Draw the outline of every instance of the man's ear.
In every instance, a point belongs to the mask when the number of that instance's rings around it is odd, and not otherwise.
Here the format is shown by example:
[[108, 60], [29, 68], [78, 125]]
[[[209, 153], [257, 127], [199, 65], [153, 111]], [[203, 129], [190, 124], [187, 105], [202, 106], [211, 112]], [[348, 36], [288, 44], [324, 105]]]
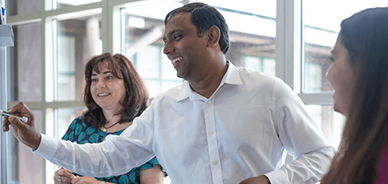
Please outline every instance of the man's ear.
[[208, 41], [208, 47], [213, 47], [217, 45], [218, 44], [219, 44], [220, 35], [220, 31], [218, 27], [217, 26], [213, 26], [207, 31]]

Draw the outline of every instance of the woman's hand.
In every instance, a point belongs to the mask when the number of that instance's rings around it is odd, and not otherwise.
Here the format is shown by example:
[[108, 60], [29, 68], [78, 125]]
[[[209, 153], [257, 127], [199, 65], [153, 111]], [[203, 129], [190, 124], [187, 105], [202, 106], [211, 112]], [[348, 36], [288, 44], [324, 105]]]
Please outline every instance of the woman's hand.
[[54, 178], [53, 176], [54, 182], [56, 184], [70, 184], [73, 178], [74, 180], [75, 176], [72, 173], [72, 172], [65, 169], [60, 169], [56, 171], [55, 170]]
[[[102, 182], [94, 178], [88, 177], [83, 177], [77, 176], [76, 178], [72, 179], [72, 184], [99, 184]], [[109, 182], [105, 182], [105, 184], [110, 184]]]
[[35, 151], [39, 146], [41, 138], [41, 134], [36, 130], [34, 122], [34, 116], [32, 112], [30, 110], [24, 103], [20, 102], [12, 108], [8, 113], [11, 114], [22, 117], [27, 117], [28, 119], [27, 123], [25, 123], [14, 117], [10, 117], [4, 118], [3, 123], [3, 131], [7, 132], [10, 128], [9, 129], [9, 125], [11, 125], [14, 135], [18, 140]]

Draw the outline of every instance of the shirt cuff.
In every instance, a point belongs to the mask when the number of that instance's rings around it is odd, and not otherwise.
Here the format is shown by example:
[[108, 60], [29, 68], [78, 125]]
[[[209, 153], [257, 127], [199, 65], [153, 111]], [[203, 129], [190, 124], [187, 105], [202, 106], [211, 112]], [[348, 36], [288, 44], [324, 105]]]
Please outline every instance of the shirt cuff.
[[284, 184], [291, 183], [287, 178], [288, 178], [287, 174], [282, 170], [275, 170], [275, 171], [267, 173], [264, 175], [269, 179], [271, 184], [275, 184], [280, 183]]
[[58, 145], [58, 140], [43, 134], [41, 134], [41, 141], [39, 147], [34, 151], [32, 151], [35, 155], [43, 158], [47, 160], [51, 160], [51, 158], [55, 155]]

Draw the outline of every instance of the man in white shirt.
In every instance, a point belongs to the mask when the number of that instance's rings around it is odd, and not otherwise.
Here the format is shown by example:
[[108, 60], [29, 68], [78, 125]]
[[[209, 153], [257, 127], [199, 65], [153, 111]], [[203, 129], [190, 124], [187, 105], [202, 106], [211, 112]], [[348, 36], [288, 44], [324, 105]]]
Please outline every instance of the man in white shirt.
[[[106, 141], [100, 144], [92, 144], [80, 145], [52, 138], [39, 133], [35, 130], [33, 114], [21, 102], [14, 107], [9, 112], [28, 117], [29, 121], [25, 124], [14, 118], [4, 119], [4, 130], [8, 132], [8, 124], [12, 125], [15, 136], [22, 142], [33, 149], [35, 154], [67, 169], [84, 175], [105, 176], [122, 174], [156, 156], [171, 178], [172, 183], [180, 184], [185, 183], [199, 184], [212, 183], [240, 184], [289, 183], [316, 183], [326, 171], [333, 155], [333, 150], [305, 109], [303, 103], [293, 91], [279, 79], [241, 68], [237, 68], [224, 57], [229, 47], [228, 28], [223, 17], [215, 8], [202, 3], [190, 3], [169, 13], [165, 20], [165, 32], [163, 38], [165, 44], [164, 53], [168, 56], [177, 72], [178, 77], [185, 79], [184, 83], [156, 97], [144, 113], [120, 136], [108, 136]], [[285, 150], [296, 159], [284, 165]]]

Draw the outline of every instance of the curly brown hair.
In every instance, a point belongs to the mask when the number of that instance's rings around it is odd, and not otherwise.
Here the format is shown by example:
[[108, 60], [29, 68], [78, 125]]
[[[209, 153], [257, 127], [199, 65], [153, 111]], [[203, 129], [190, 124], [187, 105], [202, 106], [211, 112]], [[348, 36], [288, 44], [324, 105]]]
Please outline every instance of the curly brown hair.
[[98, 128], [108, 123], [104, 115], [103, 115], [101, 107], [97, 105], [92, 96], [90, 91], [92, 71], [100, 73], [98, 65], [103, 62], [107, 62], [107, 66], [114, 76], [120, 79], [124, 80], [124, 84], [126, 93], [125, 97], [120, 103], [123, 108], [115, 115], [121, 115], [120, 123], [128, 122], [133, 121], [134, 118], [139, 116], [147, 107], [149, 98], [148, 93], [144, 84], [142, 80], [131, 61], [123, 55], [119, 54], [112, 55], [111, 53], [104, 53], [104, 54], [95, 56], [90, 59], [87, 63], [85, 67], [85, 79], [86, 83], [84, 89], [83, 97], [83, 101], [87, 109], [83, 114], [82, 118], [85, 123], [86, 124], [95, 128]]

